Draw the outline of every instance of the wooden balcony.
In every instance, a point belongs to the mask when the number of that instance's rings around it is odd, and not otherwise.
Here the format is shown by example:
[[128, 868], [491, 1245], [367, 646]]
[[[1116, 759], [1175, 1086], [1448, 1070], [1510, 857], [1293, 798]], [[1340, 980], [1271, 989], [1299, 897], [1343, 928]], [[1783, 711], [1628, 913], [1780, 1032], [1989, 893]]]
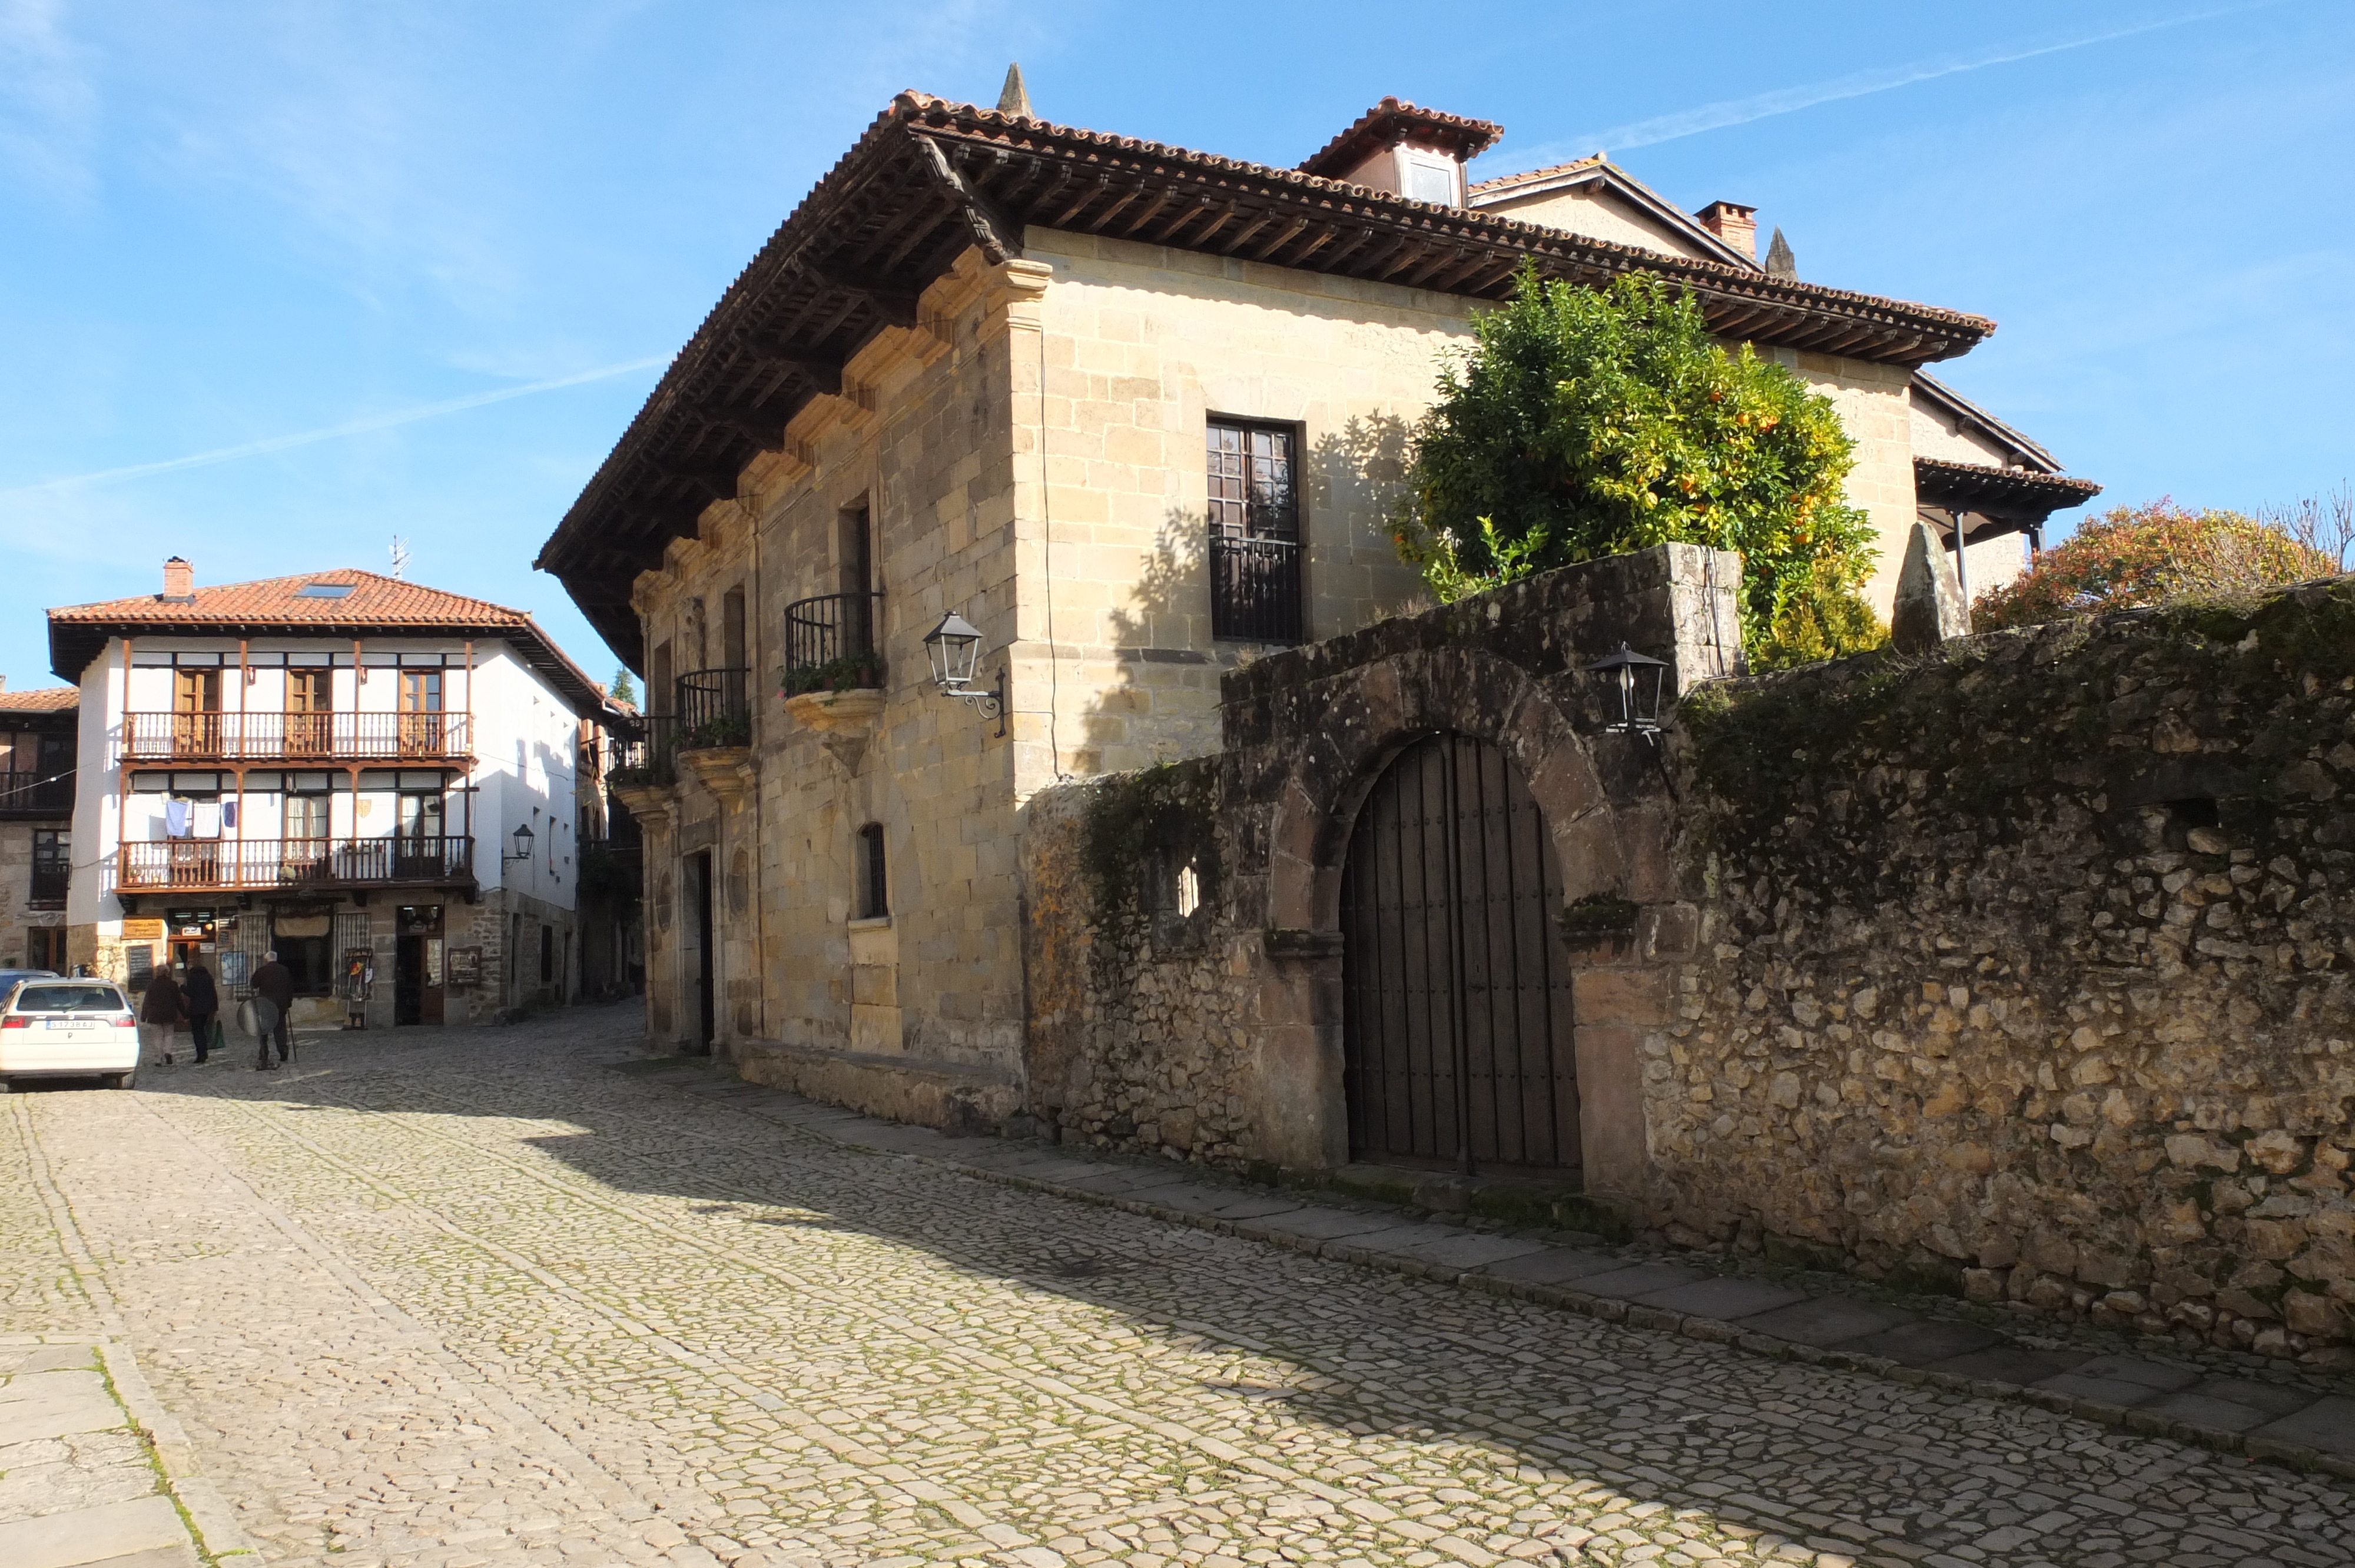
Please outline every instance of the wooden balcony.
[[313, 766], [351, 762], [465, 762], [473, 758], [470, 713], [334, 712], [325, 714], [134, 712], [126, 715], [121, 729], [120, 758], [126, 762], [264, 762]]
[[61, 778], [44, 773], [0, 769], [0, 818], [69, 818], [74, 806], [75, 779], [69, 765]]
[[118, 862], [117, 890], [122, 893], [257, 891], [299, 889], [347, 890], [409, 885], [473, 885], [474, 839], [470, 834], [415, 837], [213, 840], [180, 839], [123, 844]]

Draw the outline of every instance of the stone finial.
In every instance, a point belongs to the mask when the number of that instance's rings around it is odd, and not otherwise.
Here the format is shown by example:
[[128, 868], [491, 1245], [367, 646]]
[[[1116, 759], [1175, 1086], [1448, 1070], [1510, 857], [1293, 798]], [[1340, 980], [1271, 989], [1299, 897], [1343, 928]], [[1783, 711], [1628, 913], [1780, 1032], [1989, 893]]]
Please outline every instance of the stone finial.
[[1774, 230], [1764, 270], [1769, 277], [1785, 281], [1796, 281], [1795, 255], [1778, 225]]
[[1891, 621], [1893, 644], [1900, 652], [1917, 653], [1934, 651], [1945, 640], [1969, 634], [1968, 615], [1956, 574], [1944, 546], [1927, 524], [1916, 520], [1912, 530], [1898, 581]]
[[996, 107], [998, 112], [1030, 118], [1035, 117], [1018, 62], [1010, 63]]

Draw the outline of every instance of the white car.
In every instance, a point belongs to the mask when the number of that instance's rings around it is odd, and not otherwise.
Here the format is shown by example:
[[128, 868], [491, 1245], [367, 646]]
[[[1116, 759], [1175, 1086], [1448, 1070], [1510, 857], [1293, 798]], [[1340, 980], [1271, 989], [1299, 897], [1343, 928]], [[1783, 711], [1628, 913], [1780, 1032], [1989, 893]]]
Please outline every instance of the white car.
[[16, 986], [0, 1006], [0, 1081], [38, 1076], [109, 1076], [116, 1088], [131, 1088], [134, 1082], [141, 1050], [133, 1009], [123, 991], [114, 982], [92, 979], [28, 979]]

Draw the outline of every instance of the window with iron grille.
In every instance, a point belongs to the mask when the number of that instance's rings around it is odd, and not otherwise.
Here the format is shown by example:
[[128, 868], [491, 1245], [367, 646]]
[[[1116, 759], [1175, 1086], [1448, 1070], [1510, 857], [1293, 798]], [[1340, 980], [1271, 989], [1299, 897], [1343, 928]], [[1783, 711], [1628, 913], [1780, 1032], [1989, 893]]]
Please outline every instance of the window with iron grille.
[[1291, 427], [1212, 420], [1207, 426], [1212, 630], [1215, 638], [1290, 644], [1302, 641], [1302, 567], [1296, 475], [1296, 433]]

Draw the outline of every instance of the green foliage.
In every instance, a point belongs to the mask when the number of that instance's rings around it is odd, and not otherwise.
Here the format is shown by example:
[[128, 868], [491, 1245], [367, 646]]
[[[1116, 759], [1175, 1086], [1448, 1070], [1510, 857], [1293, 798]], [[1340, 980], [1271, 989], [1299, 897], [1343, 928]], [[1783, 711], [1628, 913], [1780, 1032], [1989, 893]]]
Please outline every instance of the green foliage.
[[2032, 568], [2013, 583], [1979, 599], [1973, 607], [1973, 630], [1987, 631], [2190, 599], [2231, 596], [2336, 574], [2339, 567], [2336, 554], [2271, 523], [2223, 509], [2190, 510], [2164, 498], [2140, 506], [2119, 506], [2080, 526], [2069, 539], [2040, 554]]
[[623, 666], [617, 668], [608, 693], [616, 703], [627, 705], [635, 705], [635, 690], [629, 669]]
[[856, 689], [880, 689], [884, 681], [884, 664], [880, 655], [870, 651], [841, 655], [820, 664], [786, 668], [780, 674], [782, 694], [789, 697], [811, 692], [842, 693]]
[[717, 715], [685, 731], [678, 740], [678, 750], [685, 751], [715, 748], [748, 747], [751, 742], [751, 726], [748, 716], [735, 715]]
[[1712, 340], [1698, 304], [1655, 278], [1632, 274], [1598, 291], [1524, 274], [1511, 303], [1479, 319], [1467, 359], [1443, 373], [1438, 398], [1419, 429], [1396, 546], [1444, 602], [1566, 564], [1677, 541], [1739, 551], [1744, 559], [1743, 631], [1753, 662], [1767, 667], [1873, 647], [1885, 636], [1858, 595], [1874, 556], [1864, 516], [1843, 499], [1855, 450], [1830, 404], [1784, 366], [1760, 360], [1746, 344], [1730, 354]]
[[1088, 802], [1081, 846], [1082, 868], [1091, 885], [1097, 920], [1106, 923], [1144, 913], [1149, 879], [1168, 864], [1192, 863], [1200, 877], [1206, 901], [1216, 881], [1216, 813], [1218, 778], [1214, 764], [1199, 761], [1163, 765], [1136, 773], [1109, 776], [1097, 783]]

